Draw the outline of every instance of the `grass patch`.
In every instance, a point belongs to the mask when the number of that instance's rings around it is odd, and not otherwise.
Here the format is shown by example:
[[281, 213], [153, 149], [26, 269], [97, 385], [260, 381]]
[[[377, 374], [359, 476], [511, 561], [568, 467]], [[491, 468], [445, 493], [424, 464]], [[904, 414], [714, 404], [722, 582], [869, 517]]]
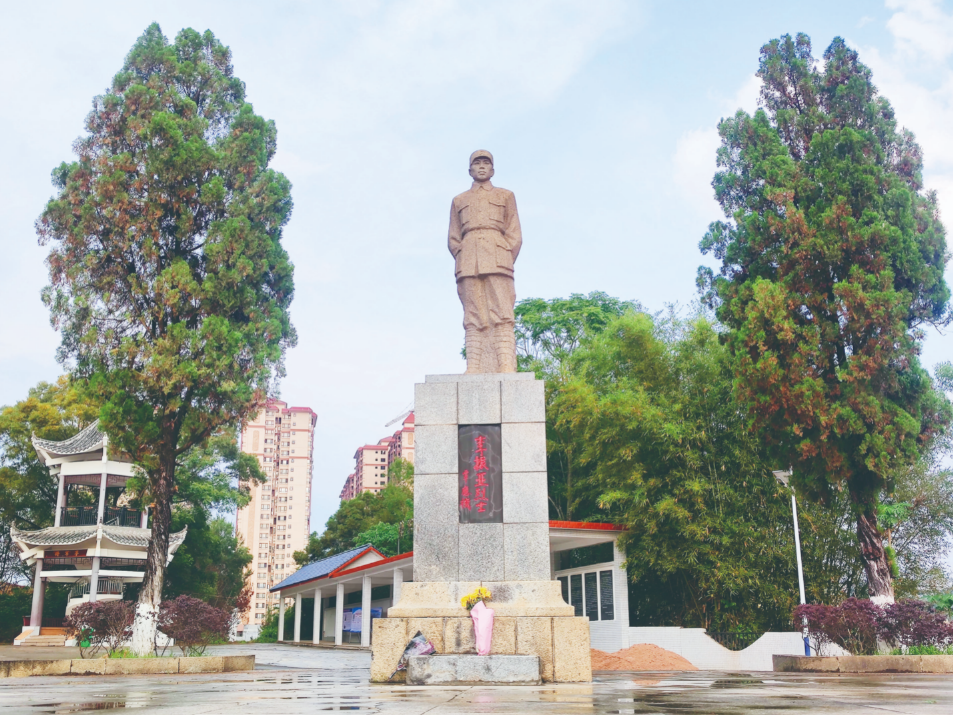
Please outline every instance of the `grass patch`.
[[923, 646], [911, 646], [905, 651], [901, 648], [895, 648], [891, 651], [890, 655], [953, 655], [953, 646], [941, 647], [930, 645]]

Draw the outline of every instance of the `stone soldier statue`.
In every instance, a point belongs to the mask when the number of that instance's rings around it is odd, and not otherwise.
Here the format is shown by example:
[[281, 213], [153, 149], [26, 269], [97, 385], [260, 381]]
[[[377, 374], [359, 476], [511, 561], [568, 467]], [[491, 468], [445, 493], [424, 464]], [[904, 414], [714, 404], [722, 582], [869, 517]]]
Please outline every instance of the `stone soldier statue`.
[[493, 158], [489, 151], [479, 150], [471, 154], [469, 172], [474, 181], [471, 188], [452, 199], [448, 243], [450, 252], [454, 256], [458, 294], [463, 305], [467, 367], [466, 373], [516, 372], [516, 360], [514, 325], [515, 291], [513, 273], [522, 242], [520, 224], [513, 192], [493, 186], [490, 180], [494, 173]]

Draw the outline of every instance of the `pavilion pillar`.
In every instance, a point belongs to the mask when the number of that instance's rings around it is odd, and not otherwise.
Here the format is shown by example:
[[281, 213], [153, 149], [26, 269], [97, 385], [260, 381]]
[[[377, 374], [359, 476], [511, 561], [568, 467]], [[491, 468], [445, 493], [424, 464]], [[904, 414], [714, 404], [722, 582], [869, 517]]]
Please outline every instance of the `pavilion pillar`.
[[61, 526], [61, 519], [62, 511], [64, 506], [63, 502], [64, 494], [64, 484], [65, 478], [61, 472], [58, 476], [58, 487], [54, 520], [54, 526], [57, 527]]
[[278, 634], [278, 641], [280, 642], [284, 640], [284, 630], [285, 608], [285, 600], [280, 591], [279, 592], [279, 611]]
[[403, 581], [403, 569], [395, 568], [393, 574], [393, 584], [391, 598], [391, 605], [396, 606], [399, 602], [400, 599]]
[[302, 593], [298, 592], [295, 597], [294, 631], [293, 638], [294, 642], [300, 642], [301, 624], [302, 598]]
[[338, 583], [336, 590], [335, 628], [335, 645], [340, 646], [343, 642], [343, 629], [344, 607], [344, 583]]
[[314, 624], [313, 631], [313, 643], [317, 644], [320, 643], [322, 633], [321, 632], [322, 598], [322, 588], [315, 588], [314, 593], [314, 615], [313, 620]]
[[93, 603], [98, 601], [98, 584], [100, 565], [100, 557], [95, 555], [92, 559], [92, 566], [90, 579], [89, 602]]
[[141, 528], [147, 528], [148, 524], [148, 507], [143, 504], [141, 514]]
[[371, 631], [371, 607], [372, 583], [370, 575], [364, 575], [362, 582], [362, 600], [361, 623], [361, 647], [370, 647]]
[[101, 524], [104, 522], [107, 479], [107, 472], [104, 471], [101, 476], [101, 483], [99, 497], [97, 522]]
[[34, 587], [32, 603], [30, 625], [35, 635], [40, 635], [44, 601], [45, 581], [42, 576], [43, 563], [43, 559], [37, 559], [35, 565]]

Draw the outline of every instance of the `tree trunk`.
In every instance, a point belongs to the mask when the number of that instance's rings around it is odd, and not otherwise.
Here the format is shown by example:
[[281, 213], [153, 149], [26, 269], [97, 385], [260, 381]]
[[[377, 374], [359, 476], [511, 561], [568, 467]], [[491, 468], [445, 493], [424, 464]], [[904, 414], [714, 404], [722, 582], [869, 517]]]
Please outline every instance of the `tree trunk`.
[[155, 645], [158, 609], [161, 602], [168, 556], [171, 514], [171, 500], [175, 463], [174, 453], [170, 448], [168, 456], [162, 457], [158, 473], [150, 475], [151, 489], [154, 499], [155, 507], [152, 512], [151, 536], [147, 552], [146, 567], [137, 605], [131, 641], [131, 649], [137, 656], [146, 656], [154, 651]]
[[861, 549], [870, 598], [874, 602], [880, 605], [894, 602], [894, 592], [891, 575], [886, 553], [883, 547], [883, 541], [878, 527], [876, 515], [861, 512], [857, 518], [857, 533]]

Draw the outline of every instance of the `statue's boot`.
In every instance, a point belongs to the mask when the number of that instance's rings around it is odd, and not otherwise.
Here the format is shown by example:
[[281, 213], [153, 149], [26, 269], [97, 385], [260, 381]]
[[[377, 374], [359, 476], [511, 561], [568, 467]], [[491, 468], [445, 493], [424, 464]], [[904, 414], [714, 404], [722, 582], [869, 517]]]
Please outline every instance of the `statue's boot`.
[[512, 373], [517, 371], [517, 364], [514, 325], [510, 323], [499, 325], [494, 328], [494, 345], [497, 356], [498, 367], [498, 371], [502, 373]]
[[465, 342], [467, 366], [466, 373], [469, 374], [482, 372], [481, 368], [485, 341], [484, 332], [476, 328], [467, 328], [465, 331]]

